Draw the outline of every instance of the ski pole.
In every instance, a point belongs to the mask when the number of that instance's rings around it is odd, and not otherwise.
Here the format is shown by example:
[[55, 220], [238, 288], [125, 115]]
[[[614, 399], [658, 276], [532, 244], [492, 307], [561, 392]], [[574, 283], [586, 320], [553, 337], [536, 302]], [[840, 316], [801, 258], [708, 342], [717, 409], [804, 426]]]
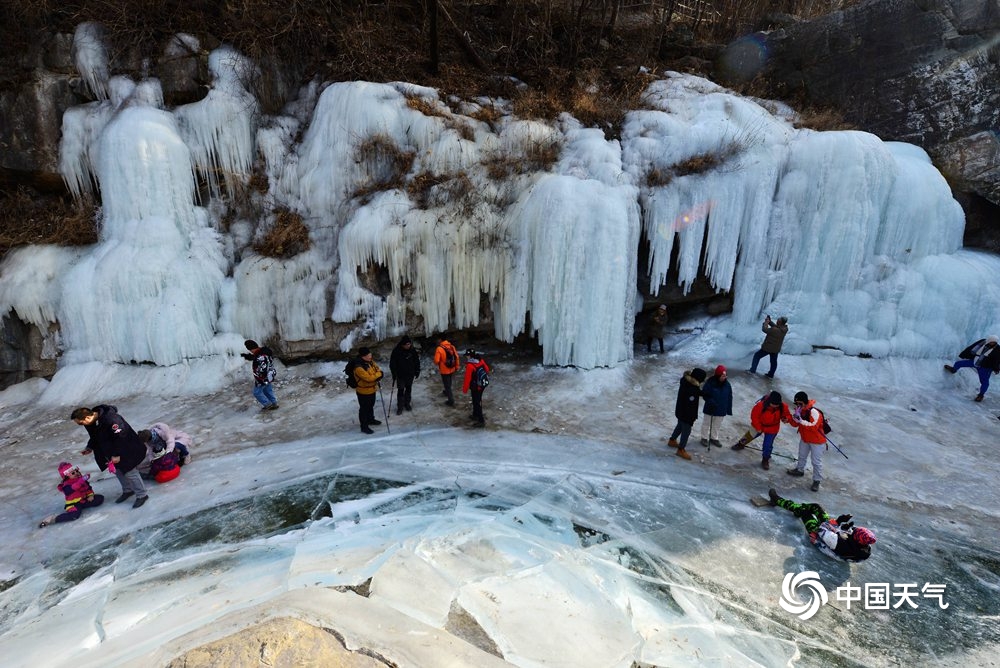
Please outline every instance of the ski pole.
[[381, 405], [382, 405], [384, 418], [387, 431], [387, 435], [391, 433], [389, 426], [389, 420], [388, 413], [386, 409], [386, 405], [384, 401], [384, 397], [382, 391], [381, 384], [378, 382], [379, 397]]
[[847, 455], [831, 440], [827, 437], [826, 436], [826, 441], [831, 445], [841, 454], [846, 458], [844, 459], [849, 459]]
[[[788, 459], [792, 461], [797, 461], [797, 457], [793, 457], [776, 452], [772, 451], [772, 457], [780, 457]], [[747, 448], [758, 452], [762, 452], [762, 449], [757, 447], [747, 446]]]

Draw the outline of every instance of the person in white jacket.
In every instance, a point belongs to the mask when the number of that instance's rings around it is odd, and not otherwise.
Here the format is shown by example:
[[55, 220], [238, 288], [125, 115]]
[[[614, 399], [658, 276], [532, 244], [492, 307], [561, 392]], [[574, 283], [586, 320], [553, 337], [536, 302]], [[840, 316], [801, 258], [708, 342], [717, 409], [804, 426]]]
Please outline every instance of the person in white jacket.
[[146, 430], [141, 431], [137, 434], [146, 445], [148, 455], [140, 466], [140, 470], [144, 469], [148, 472], [149, 466], [155, 456], [176, 451], [179, 466], [187, 465], [193, 459], [190, 450], [193, 444], [193, 438], [185, 432], [173, 428], [165, 423], [159, 422], [153, 424]]

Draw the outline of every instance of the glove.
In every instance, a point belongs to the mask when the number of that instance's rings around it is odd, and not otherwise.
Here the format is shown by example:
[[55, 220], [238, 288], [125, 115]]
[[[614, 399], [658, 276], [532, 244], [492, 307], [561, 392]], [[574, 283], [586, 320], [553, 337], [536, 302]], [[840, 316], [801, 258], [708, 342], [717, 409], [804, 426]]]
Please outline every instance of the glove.
[[841, 529], [846, 532], [846, 531], [850, 531], [854, 526], [853, 522], [846, 522], [845, 524], [841, 525]]
[[852, 515], [848, 514], [843, 514], [837, 518], [837, 523], [842, 526], [848, 522], [852, 519]]
[[243, 353], [239, 355], [244, 359], [248, 361], [253, 361], [254, 357], [252, 354], [248, 353]]

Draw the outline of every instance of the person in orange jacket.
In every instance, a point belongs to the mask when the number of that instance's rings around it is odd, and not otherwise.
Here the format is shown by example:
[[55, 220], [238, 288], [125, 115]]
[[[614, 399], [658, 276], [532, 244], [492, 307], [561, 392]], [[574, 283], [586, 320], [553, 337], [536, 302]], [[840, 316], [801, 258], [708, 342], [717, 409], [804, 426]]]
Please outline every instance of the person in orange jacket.
[[790, 475], [800, 477], [804, 476], [807, 457], [811, 457], [813, 476], [812, 491], [818, 492], [822, 478], [822, 454], [827, 441], [823, 427], [823, 417], [822, 412], [815, 408], [815, 400], [810, 400], [806, 393], [800, 391], [794, 395], [795, 410], [792, 414], [790, 424], [798, 429], [800, 437], [797, 465], [786, 472]]
[[443, 390], [442, 394], [446, 397], [446, 405], [451, 406], [455, 406], [454, 398], [452, 388], [453, 375], [459, 369], [459, 358], [456, 348], [446, 339], [443, 336], [436, 339], [436, 346], [433, 361], [437, 366], [441, 375]]
[[476, 422], [477, 426], [485, 426], [485, 421], [482, 409], [482, 394], [489, 381], [488, 375], [490, 368], [483, 357], [474, 350], [470, 349], [466, 351], [467, 359], [462, 393], [468, 393], [471, 389], [471, 394], [473, 406], [471, 418]]
[[774, 440], [779, 432], [781, 423], [790, 421], [791, 415], [788, 406], [782, 400], [780, 393], [773, 391], [756, 402], [751, 411], [751, 427], [737, 443], [732, 446], [732, 450], [743, 450], [747, 444], [762, 433], [765, 435], [762, 444], [762, 467], [765, 471], [769, 469]]

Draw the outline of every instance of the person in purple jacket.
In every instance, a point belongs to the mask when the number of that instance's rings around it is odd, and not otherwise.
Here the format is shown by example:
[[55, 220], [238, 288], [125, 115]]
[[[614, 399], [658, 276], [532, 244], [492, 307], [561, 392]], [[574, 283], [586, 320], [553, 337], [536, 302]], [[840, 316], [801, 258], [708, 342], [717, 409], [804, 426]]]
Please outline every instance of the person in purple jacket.
[[118, 414], [115, 406], [99, 405], [94, 408], [81, 407], [74, 410], [71, 415], [72, 420], [86, 429], [90, 438], [86, 448], [80, 453], [85, 455], [93, 453], [95, 460], [101, 470], [112, 470], [122, 487], [122, 493], [114, 502], [121, 503], [135, 495], [134, 508], [139, 508], [147, 501], [148, 496], [139, 471], [137, 467], [146, 457], [146, 448], [128, 422]]

